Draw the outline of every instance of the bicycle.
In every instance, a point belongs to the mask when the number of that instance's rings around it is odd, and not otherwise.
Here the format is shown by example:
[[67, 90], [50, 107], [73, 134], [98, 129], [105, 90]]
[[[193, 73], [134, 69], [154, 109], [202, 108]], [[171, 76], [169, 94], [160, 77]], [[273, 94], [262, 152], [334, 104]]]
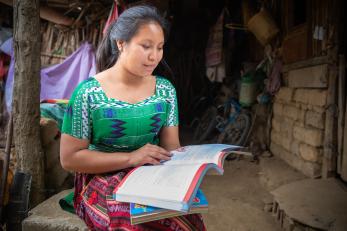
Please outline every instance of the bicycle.
[[217, 106], [212, 106], [207, 109], [201, 118], [197, 127], [194, 134], [194, 138], [193, 138], [196, 143], [200, 143], [205, 142], [209, 140], [211, 142], [226, 143], [243, 146], [245, 143], [251, 127], [251, 116], [246, 109], [242, 108], [238, 101], [231, 97], [227, 102], [221, 105]]

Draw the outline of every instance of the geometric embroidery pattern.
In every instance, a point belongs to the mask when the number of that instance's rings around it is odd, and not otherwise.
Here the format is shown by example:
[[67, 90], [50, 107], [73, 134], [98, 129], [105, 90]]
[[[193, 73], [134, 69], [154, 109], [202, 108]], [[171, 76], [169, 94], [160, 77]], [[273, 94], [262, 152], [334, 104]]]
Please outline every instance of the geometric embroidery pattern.
[[128, 151], [135, 150], [147, 143], [158, 144], [159, 140], [158, 134], [163, 126], [178, 126], [178, 116], [176, 92], [171, 82], [162, 77], [156, 76], [156, 80], [155, 91], [153, 95], [138, 103], [129, 103], [118, 100], [114, 98], [108, 98], [98, 81], [93, 77], [79, 84], [71, 96], [63, 121], [62, 132], [80, 139], [88, 139], [90, 143], [89, 149], [107, 152]]
[[117, 119], [113, 119], [111, 120], [112, 122], [112, 126], [111, 124], [112, 130], [112, 138], [119, 138], [125, 135], [125, 133], [123, 133], [123, 130], [125, 130], [125, 128], [121, 126], [125, 124], [125, 122], [121, 120]]
[[158, 134], [159, 131], [161, 127], [161, 121], [160, 114], [155, 114], [157, 115], [154, 115], [151, 119], [155, 121], [150, 125], [153, 126], [153, 129], [149, 130], [153, 133]]

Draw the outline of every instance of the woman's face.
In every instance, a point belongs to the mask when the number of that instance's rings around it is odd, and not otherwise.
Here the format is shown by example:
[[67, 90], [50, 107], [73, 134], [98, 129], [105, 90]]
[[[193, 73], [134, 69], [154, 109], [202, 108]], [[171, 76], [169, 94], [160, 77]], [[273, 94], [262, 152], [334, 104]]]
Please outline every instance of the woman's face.
[[132, 39], [128, 42], [118, 42], [118, 46], [121, 50], [119, 60], [124, 67], [131, 73], [137, 76], [150, 76], [158, 64], [161, 60], [163, 56], [164, 36], [163, 29], [158, 24], [153, 22], [142, 25]]

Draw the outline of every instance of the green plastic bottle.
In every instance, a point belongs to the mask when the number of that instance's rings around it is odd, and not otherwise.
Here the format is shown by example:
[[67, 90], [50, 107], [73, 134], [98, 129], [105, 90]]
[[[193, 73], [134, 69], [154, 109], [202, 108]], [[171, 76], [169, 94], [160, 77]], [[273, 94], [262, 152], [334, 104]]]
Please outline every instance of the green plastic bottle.
[[256, 93], [257, 89], [256, 87], [256, 83], [254, 79], [254, 75], [251, 73], [246, 73], [246, 74], [242, 76], [241, 81], [239, 99], [239, 104], [240, 102], [241, 106], [248, 107], [252, 105], [255, 102], [256, 98]]

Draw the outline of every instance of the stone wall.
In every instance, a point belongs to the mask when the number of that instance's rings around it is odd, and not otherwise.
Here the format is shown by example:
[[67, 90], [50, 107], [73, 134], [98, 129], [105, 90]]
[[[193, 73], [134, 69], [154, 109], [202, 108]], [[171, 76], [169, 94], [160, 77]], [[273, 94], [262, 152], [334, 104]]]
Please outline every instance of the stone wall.
[[[327, 94], [327, 88], [311, 88], [305, 87], [293, 87], [288, 84], [276, 94], [273, 106], [273, 113], [270, 150], [274, 155], [278, 156], [292, 166], [307, 176], [314, 178], [321, 176], [325, 121], [325, 109]], [[306, 78], [311, 78], [311, 76], [303, 76]], [[298, 85], [296, 80], [296, 86]]]

